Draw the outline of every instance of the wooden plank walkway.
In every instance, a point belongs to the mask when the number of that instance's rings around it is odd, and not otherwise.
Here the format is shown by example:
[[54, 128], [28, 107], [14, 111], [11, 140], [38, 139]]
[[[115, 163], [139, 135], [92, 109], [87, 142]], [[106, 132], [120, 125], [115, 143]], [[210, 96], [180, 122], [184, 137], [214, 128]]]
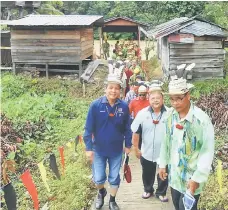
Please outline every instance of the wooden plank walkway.
[[[119, 206], [121, 210], [175, 210], [173, 206], [171, 198], [170, 192], [169, 190], [167, 195], [169, 199], [169, 202], [165, 203], [160, 202], [157, 198], [153, 197], [152, 197], [148, 199], [142, 199], [141, 196], [143, 192], [142, 175], [142, 171], [140, 161], [137, 159], [132, 151], [130, 155], [130, 160], [129, 164], [131, 168], [132, 174], [132, 181], [130, 184], [125, 181], [121, 181], [120, 187], [116, 198], [117, 203]], [[105, 199], [105, 203], [103, 207], [102, 206], [102, 210], [109, 210], [108, 204], [109, 198], [109, 193], [108, 193]], [[121, 169], [121, 180], [123, 176], [122, 171], [123, 169]], [[95, 210], [95, 204], [94, 204], [91, 209]], [[155, 183], [155, 188], [156, 190], [157, 183]], [[108, 189], [108, 183], [107, 185], [107, 191]]]

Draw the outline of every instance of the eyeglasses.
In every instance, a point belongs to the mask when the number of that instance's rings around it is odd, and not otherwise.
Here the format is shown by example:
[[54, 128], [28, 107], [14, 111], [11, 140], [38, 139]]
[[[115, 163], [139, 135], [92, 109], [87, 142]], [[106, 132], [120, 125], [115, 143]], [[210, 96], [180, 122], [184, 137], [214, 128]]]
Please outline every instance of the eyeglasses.
[[173, 98], [170, 97], [170, 101], [171, 103], [178, 102], [176, 103], [181, 103], [182, 101], [186, 96], [188, 92], [184, 94], [183, 97], [179, 97]]
[[146, 96], [146, 94], [139, 94], [139, 96]]

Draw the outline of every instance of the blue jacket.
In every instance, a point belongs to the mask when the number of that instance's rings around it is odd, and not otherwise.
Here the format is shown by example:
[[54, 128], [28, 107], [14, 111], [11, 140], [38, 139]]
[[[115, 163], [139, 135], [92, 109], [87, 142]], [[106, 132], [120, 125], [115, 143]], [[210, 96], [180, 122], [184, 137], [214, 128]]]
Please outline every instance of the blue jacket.
[[[85, 126], [84, 141], [86, 145], [86, 150], [90, 151], [94, 150], [103, 156], [109, 157], [113, 157], [119, 154], [123, 151], [123, 143], [125, 139], [125, 147], [130, 148], [132, 144], [131, 139], [132, 135], [130, 127], [130, 118], [129, 109], [127, 103], [119, 99], [118, 98], [116, 102], [112, 108], [107, 100], [106, 96], [104, 96], [94, 101], [93, 101], [89, 109], [87, 117]], [[115, 114], [112, 118], [109, 114]]]

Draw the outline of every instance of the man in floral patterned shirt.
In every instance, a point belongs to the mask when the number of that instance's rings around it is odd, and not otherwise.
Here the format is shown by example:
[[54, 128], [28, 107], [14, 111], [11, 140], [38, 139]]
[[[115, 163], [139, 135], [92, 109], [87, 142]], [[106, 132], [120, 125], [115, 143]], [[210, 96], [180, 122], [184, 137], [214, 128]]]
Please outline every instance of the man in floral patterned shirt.
[[[197, 205], [200, 195], [209, 175], [214, 154], [214, 129], [210, 119], [207, 114], [193, 104], [190, 100], [190, 95], [189, 90], [194, 85], [187, 84], [185, 79], [181, 78], [170, 81], [169, 88], [169, 95], [171, 104], [173, 108], [169, 112], [165, 121], [166, 125], [166, 137], [161, 146], [160, 155], [159, 175], [163, 180], [167, 178], [168, 175], [169, 184], [171, 188], [172, 199], [176, 210], [185, 210], [183, 202], [183, 198], [186, 191], [189, 191], [195, 199], [195, 203], [191, 210], [197, 210]], [[165, 167], [168, 163], [168, 173], [165, 168]]]

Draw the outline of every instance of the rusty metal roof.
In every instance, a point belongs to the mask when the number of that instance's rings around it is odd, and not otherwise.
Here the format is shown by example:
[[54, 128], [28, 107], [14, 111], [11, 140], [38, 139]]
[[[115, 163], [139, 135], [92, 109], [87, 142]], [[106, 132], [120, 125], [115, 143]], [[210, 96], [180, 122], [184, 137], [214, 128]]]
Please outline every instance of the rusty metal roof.
[[12, 21], [7, 25], [10, 26], [89, 26], [93, 24], [96, 25], [102, 25], [104, 21], [103, 16], [93, 15], [30, 15], [20, 19]]
[[121, 19], [132, 22], [138, 25], [145, 26], [150, 26], [146, 23], [144, 23], [140, 21], [134, 20], [130, 18], [126, 17], [114, 17], [112, 18], [107, 19], [103, 22], [106, 23], [111, 22], [116, 20]]
[[188, 33], [192, 34], [196, 36], [205, 36], [203, 35], [211, 36], [226, 37], [228, 36], [226, 31], [221, 27], [215, 24], [199, 18], [197, 17], [187, 18], [189, 17], [183, 17], [179, 18], [176, 18], [164, 23], [157, 26], [148, 32], [149, 37], [157, 38], [161, 38], [173, 33], [178, 32], [184, 33]]

